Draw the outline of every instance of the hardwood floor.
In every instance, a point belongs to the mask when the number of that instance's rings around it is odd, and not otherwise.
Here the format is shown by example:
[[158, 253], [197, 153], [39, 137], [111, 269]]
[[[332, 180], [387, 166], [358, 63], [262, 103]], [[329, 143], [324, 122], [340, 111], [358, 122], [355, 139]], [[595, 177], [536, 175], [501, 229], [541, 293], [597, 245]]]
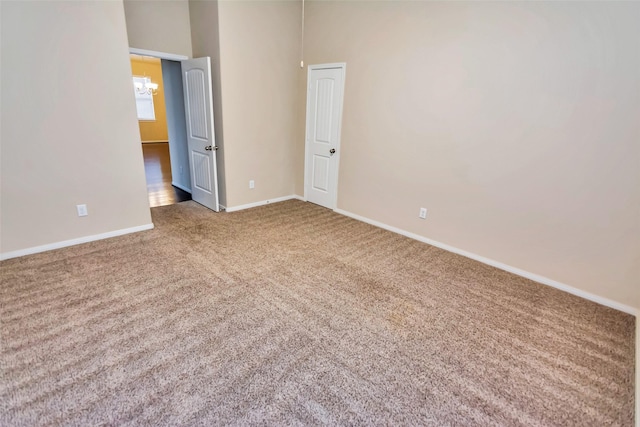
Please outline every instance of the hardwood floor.
[[190, 194], [172, 185], [172, 178], [168, 143], [147, 143], [142, 144], [149, 202], [151, 207], [164, 206], [192, 199]]

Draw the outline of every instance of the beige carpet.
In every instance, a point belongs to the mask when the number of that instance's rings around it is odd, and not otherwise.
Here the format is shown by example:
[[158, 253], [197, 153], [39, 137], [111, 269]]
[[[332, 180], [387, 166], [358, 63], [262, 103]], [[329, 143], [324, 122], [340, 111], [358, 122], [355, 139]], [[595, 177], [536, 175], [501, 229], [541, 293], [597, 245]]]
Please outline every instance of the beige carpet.
[[1, 425], [402, 425], [568, 425], [585, 426], [632, 425], [634, 414], [634, 317], [299, 201], [290, 201], [234, 213], [215, 214], [192, 202], [152, 209], [155, 230], [1, 262]]

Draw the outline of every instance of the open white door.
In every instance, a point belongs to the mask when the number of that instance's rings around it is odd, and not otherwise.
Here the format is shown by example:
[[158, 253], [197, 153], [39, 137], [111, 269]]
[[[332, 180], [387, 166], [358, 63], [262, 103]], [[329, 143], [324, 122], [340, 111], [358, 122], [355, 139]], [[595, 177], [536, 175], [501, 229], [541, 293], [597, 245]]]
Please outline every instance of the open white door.
[[308, 86], [306, 120], [305, 177], [305, 200], [332, 209], [336, 209], [341, 120], [342, 114], [345, 68], [347, 64], [310, 65], [308, 73]]
[[213, 101], [211, 83], [211, 66], [209, 57], [181, 61], [182, 67], [187, 135], [191, 179], [192, 199], [197, 202], [215, 211], [219, 211], [218, 186], [216, 160], [216, 149], [214, 132]]

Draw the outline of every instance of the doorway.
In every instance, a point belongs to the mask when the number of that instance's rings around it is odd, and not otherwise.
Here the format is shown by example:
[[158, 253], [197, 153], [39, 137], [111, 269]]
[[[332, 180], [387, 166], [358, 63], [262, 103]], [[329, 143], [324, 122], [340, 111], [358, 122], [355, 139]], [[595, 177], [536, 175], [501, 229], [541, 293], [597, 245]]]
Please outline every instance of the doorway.
[[131, 57], [132, 72], [134, 79], [136, 98], [148, 196], [150, 207], [169, 205], [191, 199], [190, 171], [187, 147], [181, 65], [179, 60], [166, 59], [132, 52]]
[[[182, 82], [180, 78], [180, 63], [145, 55], [131, 54], [131, 70], [133, 74], [134, 88], [144, 163], [145, 176], [147, 181], [147, 192], [150, 207], [165, 206], [191, 199], [188, 167], [184, 169], [184, 162], [180, 163], [180, 158], [186, 158], [186, 154], [181, 156], [180, 144], [184, 145], [184, 127], [178, 131], [182, 130], [182, 134], [176, 134], [176, 115], [184, 114], [184, 110], [172, 105], [177, 102], [182, 103]], [[169, 127], [172, 131], [170, 138]]]
[[[130, 54], [143, 55], [155, 58], [160, 58], [162, 66], [162, 80], [166, 89], [165, 98], [170, 164], [172, 172], [171, 185], [190, 193], [194, 201], [216, 212], [220, 211], [217, 164], [219, 159], [216, 153], [219, 148], [215, 141], [212, 84], [211, 57], [206, 57], [189, 59], [180, 55], [130, 48]], [[156, 90], [159, 85], [148, 82], [146, 78], [139, 79], [134, 78], [134, 92], [140, 87]], [[184, 181], [178, 184], [177, 175]]]

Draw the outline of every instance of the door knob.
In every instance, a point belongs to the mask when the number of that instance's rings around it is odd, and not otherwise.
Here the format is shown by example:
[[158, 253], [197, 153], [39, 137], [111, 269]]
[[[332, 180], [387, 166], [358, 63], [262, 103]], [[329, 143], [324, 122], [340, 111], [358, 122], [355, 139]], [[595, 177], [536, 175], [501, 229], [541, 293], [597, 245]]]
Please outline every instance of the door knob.
[[336, 150], [332, 148], [333, 149], [330, 149], [329, 153], [332, 154], [333, 154], [337, 151]]
[[218, 146], [206, 146], [205, 149], [207, 151], [218, 150]]

